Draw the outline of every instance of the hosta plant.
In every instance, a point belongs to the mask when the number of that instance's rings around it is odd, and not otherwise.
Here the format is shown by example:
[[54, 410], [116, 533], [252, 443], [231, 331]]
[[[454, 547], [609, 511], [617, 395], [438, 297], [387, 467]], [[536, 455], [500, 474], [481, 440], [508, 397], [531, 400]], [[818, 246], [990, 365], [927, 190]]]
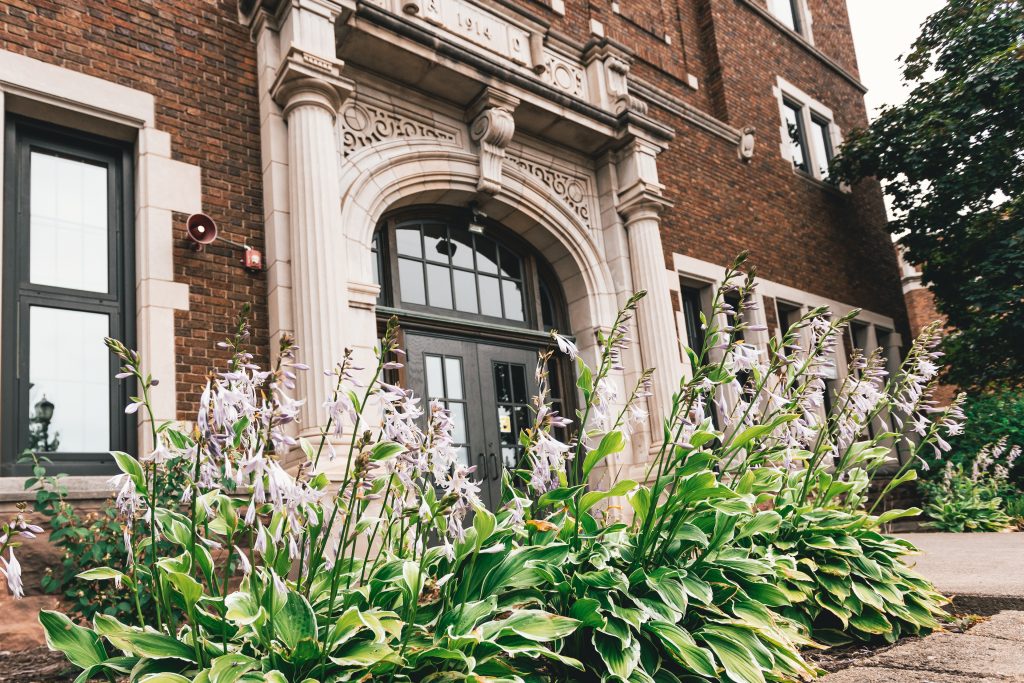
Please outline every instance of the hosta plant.
[[1006, 512], [1006, 504], [1013, 501], [1020, 494], [1008, 476], [1021, 454], [1020, 446], [1009, 447], [1005, 437], [993, 444], [987, 444], [971, 459], [969, 471], [964, 463], [946, 463], [937, 479], [920, 481], [919, 486], [926, 498], [925, 512], [930, 519], [926, 526], [949, 532], [998, 531], [1014, 527], [1014, 519]]
[[[905, 438], [897, 431], [864, 438], [865, 426], [883, 414], [924, 433], [911, 448], [942, 447], [940, 432], [958, 429], [955, 405], [937, 416], [924, 408], [934, 360], [927, 337], [886, 392], [876, 356], [854, 363], [852, 378], [838, 391], [831, 416], [822, 410], [826, 367], [850, 315], [833, 321], [823, 309], [812, 310], [765, 353], [744, 342], [756, 281], [734, 266], [715, 298], [702, 349], [688, 349], [692, 368], [671, 398], [669, 414], [655, 421], [653, 456], [643, 482], [620, 478], [621, 452], [650, 419], [644, 408], [652, 371], [642, 369], [623, 393], [621, 364], [642, 292], [630, 298], [600, 342], [594, 364], [580, 357], [572, 340], [552, 331], [552, 348], [539, 356], [532, 422], [521, 434], [522, 461], [503, 477], [503, 504], [493, 513], [481, 507], [474, 471], [457, 459], [451, 415], [439, 401], [423, 405], [413, 393], [386, 380], [403, 362], [395, 321], [388, 324], [371, 369], [358, 368], [350, 351], [327, 374], [333, 390], [323, 410], [324, 424], [314, 440], [295, 438], [301, 403], [293, 395], [298, 375], [307, 371], [292, 340], [283, 338], [273, 369], [257, 368], [246, 348], [249, 325], [243, 316], [226, 346], [233, 359], [206, 384], [192, 430], [152, 421], [149, 378], [137, 353], [110, 339], [109, 345], [141, 390], [126, 410], [149, 417], [152, 449], [139, 458], [116, 452], [119, 515], [127, 561], [122, 566], [89, 568], [80, 578], [110, 583], [133, 603], [135, 621], [99, 614], [85, 627], [49, 611], [40, 616], [51, 644], [83, 670], [80, 677], [125, 675], [138, 682], [303, 681], [586, 681], [758, 683], [812, 678], [816, 672], [799, 653], [837, 625], [823, 617], [812, 566], [831, 565], [829, 539], [845, 554], [857, 544], [869, 560], [846, 560], [849, 582], [882, 576], [845, 623], [853, 637], [904, 633], [931, 625], [913, 607], [929, 586], [897, 563], [908, 547], [882, 536], [863, 506], [867, 485], [887, 459], [883, 443]], [[553, 411], [546, 369], [554, 352], [574, 358], [581, 405], [573, 419]], [[169, 504], [158, 496], [164, 477], [179, 468], [182, 496]], [[340, 459], [342, 478], [334, 486], [319, 470], [328, 459]], [[876, 622], [873, 610], [894, 627], [885, 632], [856, 625]], [[142, 610], [143, 594], [153, 596], [153, 612]], [[905, 481], [913, 470], [905, 464], [895, 479]]]

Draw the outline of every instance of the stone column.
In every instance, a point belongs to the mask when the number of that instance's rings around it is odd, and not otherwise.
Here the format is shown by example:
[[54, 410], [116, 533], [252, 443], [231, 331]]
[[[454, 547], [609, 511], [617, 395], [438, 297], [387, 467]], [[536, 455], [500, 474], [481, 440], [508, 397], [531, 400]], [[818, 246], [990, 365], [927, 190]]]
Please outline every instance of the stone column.
[[672, 394], [676, 391], [683, 370], [680, 358], [680, 348], [668, 283], [666, 277], [665, 257], [660, 232], [660, 213], [667, 204], [659, 195], [648, 195], [634, 198], [630, 203], [620, 206], [627, 232], [633, 288], [646, 290], [647, 294], [640, 304], [636, 315], [639, 347], [644, 366], [654, 368], [652, 395], [647, 402], [651, 416], [652, 444], [661, 444], [661, 425], [671, 406]]
[[278, 70], [271, 92], [275, 100], [282, 108], [288, 131], [288, 188], [290, 212], [291, 281], [293, 296], [294, 333], [301, 350], [298, 355], [311, 369], [301, 378], [298, 395], [307, 399], [301, 414], [303, 432], [314, 428], [324, 420], [323, 402], [329, 398], [329, 381], [321, 374], [342, 358], [346, 338], [339, 322], [347, 306], [347, 263], [341, 245], [344, 235], [340, 222], [338, 161], [334, 129], [335, 117], [343, 101], [352, 91], [352, 83], [340, 76], [341, 62], [307, 52], [293, 45]]
[[[654, 368], [652, 395], [648, 400], [652, 448], [659, 447], [662, 439], [662, 423], [671, 406], [672, 394], [677, 390], [682, 371], [679, 340], [671, 298], [660, 228], [660, 214], [670, 204], [662, 195], [663, 188], [658, 179], [656, 156], [666, 147], [671, 132], [657, 130], [645, 120], [643, 126], [626, 123], [622, 144], [617, 151], [616, 173], [618, 182], [617, 209], [621, 215], [626, 230], [633, 289], [647, 291], [636, 314], [639, 347], [644, 367]], [[642, 120], [626, 111], [625, 118]]]

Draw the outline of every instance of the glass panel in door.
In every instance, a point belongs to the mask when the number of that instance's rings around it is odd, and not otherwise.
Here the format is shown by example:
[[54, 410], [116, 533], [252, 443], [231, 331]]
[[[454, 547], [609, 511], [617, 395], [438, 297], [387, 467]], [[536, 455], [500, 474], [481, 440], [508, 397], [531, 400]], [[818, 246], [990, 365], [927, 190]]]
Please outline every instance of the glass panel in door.
[[484, 435], [486, 440], [488, 468], [498, 506], [501, 498], [501, 475], [505, 470], [525, 467], [523, 449], [519, 444], [519, 437], [522, 430], [528, 428], [532, 422], [534, 414], [530, 403], [537, 390], [535, 372], [537, 360], [537, 350], [493, 345], [478, 345], [477, 350], [480, 377], [481, 405], [483, 412]]

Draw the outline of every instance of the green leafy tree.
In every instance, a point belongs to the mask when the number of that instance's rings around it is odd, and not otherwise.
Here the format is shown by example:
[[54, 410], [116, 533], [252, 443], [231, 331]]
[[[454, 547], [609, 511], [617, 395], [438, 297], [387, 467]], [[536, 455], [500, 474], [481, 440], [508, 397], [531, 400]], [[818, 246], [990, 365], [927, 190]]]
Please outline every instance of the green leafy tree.
[[938, 308], [953, 329], [943, 344], [949, 360], [948, 380], [967, 389], [1008, 385], [1019, 386], [1024, 382], [1024, 359], [1019, 344], [1024, 332], [1024, 4], [1019, 0], [953, 0], [926, 20], [911, 52], [903, 60], [903, 80], [913, 88], [904, 105], [886, 108], [868, 128], [851, 132], [835, 165], [835, 175], [848, 183], [875, 176], [892, 198], [895, 217], [889, 229], [900, 238], [910, 262], [922, 267], [922, 281], [932, 289]]

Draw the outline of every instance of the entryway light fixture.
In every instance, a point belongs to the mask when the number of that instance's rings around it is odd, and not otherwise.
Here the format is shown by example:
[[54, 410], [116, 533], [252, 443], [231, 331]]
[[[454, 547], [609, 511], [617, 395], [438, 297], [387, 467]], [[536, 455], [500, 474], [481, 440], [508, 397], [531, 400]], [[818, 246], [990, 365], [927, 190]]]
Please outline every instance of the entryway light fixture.
[[478, 234], [484, 234], [484, 226], [482, 222], [488, 216], [479, 210], [475, 202], [472, 202], [468, 205], [471, 212], [471, 218], [468, 227], [469, 231]]

